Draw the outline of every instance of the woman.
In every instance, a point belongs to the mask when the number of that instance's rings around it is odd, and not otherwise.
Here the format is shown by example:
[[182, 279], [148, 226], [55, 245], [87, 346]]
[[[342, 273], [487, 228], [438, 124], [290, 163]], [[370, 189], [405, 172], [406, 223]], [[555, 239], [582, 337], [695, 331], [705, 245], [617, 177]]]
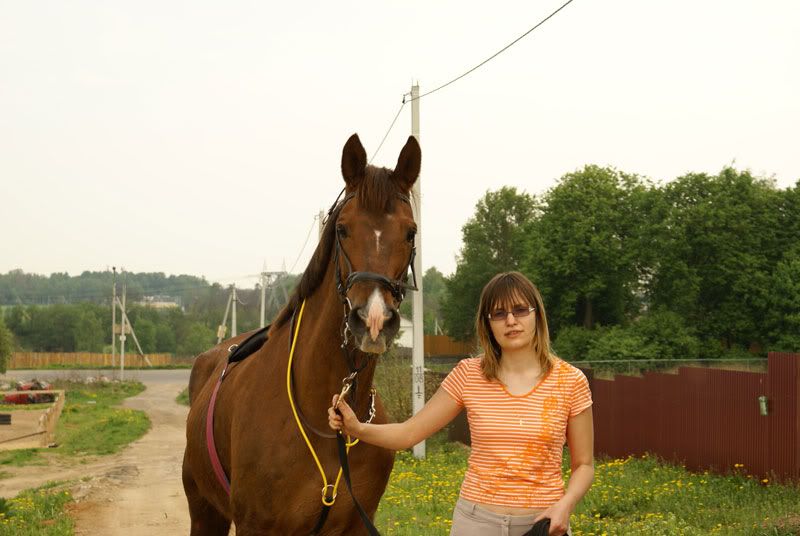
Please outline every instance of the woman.
[[[347, 404], [336, 395], [328, 412], [330, 428], [375, 445], [394, 450], [409, 448], [444, 427], [463, 409], [467, 410], [472, 446], [467, 469], [453, 516], [451, 536], [487, 535], [523, 536], [539, 519], [550, 519], [549, 535], [569, 534], [569, 516], [589, 488], [594, 476], [592, 402], [587, 380], [581, 371], [550, 353], [548, 327], [540, 293], [526, 277], [517, 271], [496, 275], [483, 289], [476, 320], [476, 330], [484, 352], [480, 357], [461, 360], [421, 411], [405, 422], [379, 425], [361, 423]], [[562, 456], [565, 439], [569, 447], [572, 472], [566, 493], [561, 475]]]

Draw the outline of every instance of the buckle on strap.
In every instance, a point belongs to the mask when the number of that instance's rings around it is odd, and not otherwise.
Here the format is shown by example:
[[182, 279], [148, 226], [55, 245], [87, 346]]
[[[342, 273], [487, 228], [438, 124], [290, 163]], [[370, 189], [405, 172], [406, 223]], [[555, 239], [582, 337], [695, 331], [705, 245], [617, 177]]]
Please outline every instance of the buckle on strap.
[[350, 390], [352, 386], [353, 382], [355, 378], [359, 371], [354, 371], [342, 380], [342, 388], [338, 397], [336, 406], [338, 407], [339, 403], [341, 402]]

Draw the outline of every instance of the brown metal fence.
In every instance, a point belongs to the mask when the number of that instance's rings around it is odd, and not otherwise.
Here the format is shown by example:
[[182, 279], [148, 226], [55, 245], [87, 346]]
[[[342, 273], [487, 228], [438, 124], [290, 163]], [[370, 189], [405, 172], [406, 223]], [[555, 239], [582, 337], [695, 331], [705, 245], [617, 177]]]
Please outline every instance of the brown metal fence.
[[[21, 369], [40, 368], [50, 366], [76, 366], [95, 367], [112, 366], [112, 354], [80, 352], [59, 353], [24, 352], [14, 352], [7, 368], [12, 369]], [[174, 365], [186, 361], [191, 364], [191, 360], [173, 358], [171, 354], [145, 354], [153, 366], [163, 366]], [[149, 366], [143, 356], [136, 354], [126, 354], [125, 359], [125, 365], [129, 367], [142, 367]], [[116, 355], [116, 365], [119, 365], [120, 356]]]
[[[681, 366], [676, 373], [645, 372], [641, 377], [617, 375], [613, 380], [594, 378], [591, 369], [584, 370], [592, 390], [595, 439], [595, 453], [617, 458], [648, 453], [682, 464], [691, 470], [709, 470], [721, 473], [732, 471], [738, 463], [744, 472], [755, 476], [780, 480], [800, 480], [800, 353], [769, 353], [766, 373]], [[450, 438], [469, 443], [467, 423], [462, 413], [451, 428]], [[768, 414], [762, 415], [759, 399], [766, 396]]]
[[424, 335], [424, 352], [426, 356], [453, 356], [466, 357], [472, 355], [476, 352], [477, 345], [475, 343], [456, 341], [445, 335]]

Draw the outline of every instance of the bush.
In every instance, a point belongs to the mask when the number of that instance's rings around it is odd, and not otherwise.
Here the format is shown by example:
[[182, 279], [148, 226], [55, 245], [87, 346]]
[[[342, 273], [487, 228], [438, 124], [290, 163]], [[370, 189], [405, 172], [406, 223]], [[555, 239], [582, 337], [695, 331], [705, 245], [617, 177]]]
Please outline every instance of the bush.
[[700, 341], [694, 336], [694, 331], [686, 326], [683, 317], [676, 313], [665, 310], [659, 310], [650, 312], [639, 318], [633, 326], [633, 332], [643, 339], [648, 348], [644, 353], [660, 359], [692, 359], [698, 357], [700, 350]]
[[570, 361], [578, 361], [587, 359], [590, 347], [603, 335], [604, 331], [601, 327], [594, 329], [588, 329], [578, 326], [568, 326], [559, 330], [556, 338], [553, 342], [553, 352], [561, 358]]
[[14, 345], [13, 335], [9, 329], [4, 324], [2, 317], [0, 317], [0, 373], [5, 373], [9, 364]]
[[589, 360], [647, 360], [654, 359], [653, 348], [647, 344], [647, 340], [632, 328], [619, 326], [613, 326], [606, 329], [598, 339], [591, 344], [587, 356]]
[[[412, 361], [410, 356], [402, 356], [393, 348], [383, 356], [379, 358], [374, 379], [374, 384], [380, 396], [384, 406], [389, 416], [389, 420], [395, 422], [401, 422], [411, 417], [412, 413]], [[443, 378], [443, 374], [429, 371], [425, 375], [425, 397], [426, 401], [434, 394]]]

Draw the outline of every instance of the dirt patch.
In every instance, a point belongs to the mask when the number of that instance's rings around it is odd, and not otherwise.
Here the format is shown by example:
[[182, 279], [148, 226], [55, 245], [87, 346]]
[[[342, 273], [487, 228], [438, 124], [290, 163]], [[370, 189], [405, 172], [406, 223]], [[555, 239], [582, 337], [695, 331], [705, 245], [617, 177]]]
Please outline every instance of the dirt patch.
[[152, 428], [146, 435], [115, 455], [85, 459], [80, 462], [66, 460], [62, 457], [48, 457], [48, 465], [7, 469], [12, 476], [2, 481], [3, 495], [10, 498], [23, 489], [37, 486], [51, 480], [75, 480], [79, 482], [72, 489], [76, 502], [70, 508], [70, 513], [75, 518], [75, 535], [122, 535], [189, 534], [189, 516], [181, 481], [181, 465], [185, 441], [185, 424], [188, 408], [177, 404], [174, 399], [186, 384], [181, 384], [147, 384], [147, 389], [139, 395], [126, 400], [122, 407], [146, 411], [151, 420]]

